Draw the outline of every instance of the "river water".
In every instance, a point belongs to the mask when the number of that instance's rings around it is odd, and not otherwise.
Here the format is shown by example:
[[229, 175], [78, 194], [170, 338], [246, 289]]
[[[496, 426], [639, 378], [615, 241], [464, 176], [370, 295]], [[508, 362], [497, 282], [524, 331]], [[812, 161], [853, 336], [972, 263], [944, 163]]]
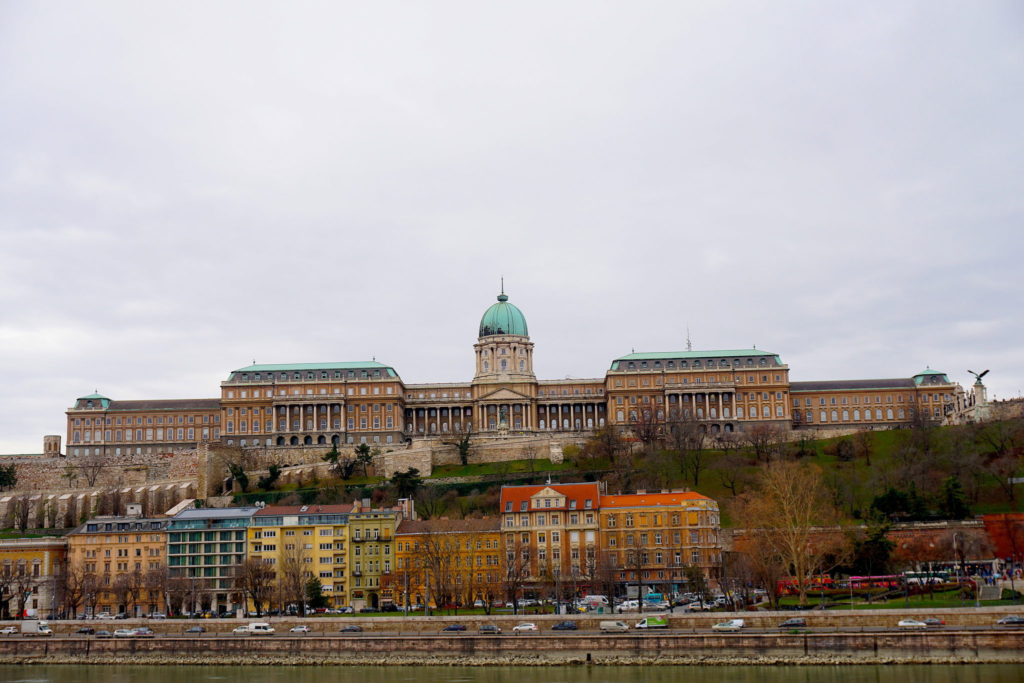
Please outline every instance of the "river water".
[[172, 666], [90, 666], [56, 665], [0, 666], [0, 683], [387, 683], [680, 683], [687, 681], [706, 683], [1018, 683], [1024, 680], [1024, 666], [1013, 664], [982, 664], [976, 665], [737, 666], [685, 666], [459, 667], [388, 666], [377, 667], [333, 666], [324, 667]]

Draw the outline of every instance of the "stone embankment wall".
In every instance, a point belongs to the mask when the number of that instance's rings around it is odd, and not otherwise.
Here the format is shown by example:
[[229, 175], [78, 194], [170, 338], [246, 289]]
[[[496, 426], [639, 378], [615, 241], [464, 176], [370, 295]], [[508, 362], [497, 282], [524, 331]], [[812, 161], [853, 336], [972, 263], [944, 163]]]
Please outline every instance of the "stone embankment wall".
[[215, 662], [336, 664], [353, 663], [403, 664], [413, 662], [428, 664], [461, 663], [540, 663], [687, 663], [723, 661], [733, 663], [770, 658], [776, 661], [809, 661], [828, 663], [951, 661], [974, 662], [1024, 662], [1024, 631], [985, 630], [942, 633], [932, 632], [764, 634], [743, 633], [715, 634], [632, 633], [624, 634], [559, 634], [554, 637], [460, 634], [323, 637], [290, 634], [262, 637], [239, 635], [117, 639], [99, 640], [91, 637], [11, 638], [0, 640], [0, 661], [27, 663], [34, 661], [111, 662]]

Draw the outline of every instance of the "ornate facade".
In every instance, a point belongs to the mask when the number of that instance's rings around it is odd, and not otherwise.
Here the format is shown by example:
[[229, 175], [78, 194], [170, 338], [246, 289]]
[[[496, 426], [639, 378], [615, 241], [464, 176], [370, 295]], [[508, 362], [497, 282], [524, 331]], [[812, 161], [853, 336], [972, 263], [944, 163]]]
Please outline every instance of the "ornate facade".
[[630, 353], [614, 360], [602, 378], [539, 381], [533, 371], [534, 349], [524, 314], [502, 292], [482, 316], [474, 349], [475, 373], [470, 382], [406, 384], [393, 366], [375, 361], [277, 364], [254, 364], [230, 372], [216, 399], [117, 401], [97, 393], [79, 398], [67, 412], [67, 447], [69, 455], [155, 453], [194, 447], [198, 441], [220, 439], [233, 446], [294, 447], [370, 443], [385, 446], [413, 439], [467, 433], [496, 435], [591, 431], [607, 424], [627, 428], [673, 420], [697, 420], [713, 433], [736, 432], [755, 425], [827, 428], [888, 427], [911, 423], [915, 414], [941, 418], [950, 409], [958, 386], [940, 372], [928, 370], [909, 378], [791, 383], [789, 368], [776, 353], [755, 349]]

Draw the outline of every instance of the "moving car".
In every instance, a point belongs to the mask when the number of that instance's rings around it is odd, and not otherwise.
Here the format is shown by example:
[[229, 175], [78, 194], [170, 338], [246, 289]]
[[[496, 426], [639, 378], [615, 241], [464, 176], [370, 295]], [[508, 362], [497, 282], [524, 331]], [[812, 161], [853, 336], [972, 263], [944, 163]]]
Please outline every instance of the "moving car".
[[496, 625], [492, 624], [484, 624], [479, 627], [479, 632], [482, 634], [498, 634], [502, 633], [502, 629]]
[[605, 632], [625, 632], [629, 630], [629, 626], [623, 621], [601, 621], [599, 625], [600, 631]]
[[927, 628], [927, 624], [923, 621], [912, 619], [904, 619], [899, 621], [897, 625], [899, 628], [920, 629]]
[[786, 629], [787, 628], [803, 628], [807, 627], [806, 619], [797, 617], [787, 619], [778, 625], [778, 628]]
[[134, 629], [116, 629], [113, 634], [114, 638], [127, 637], [132, 637], [136, 634]]
[[539, 630], [535, 623], [524, 622], [517, 625], [512, 628], [513, 633], [528, 632], [535, 632]]
[[663, 615], [656, 615], [654, 616], [647, 617], [636, 623], [635, 628], [639, 629], [658, 628], [668, 628], [668, 618]]
[[155, 637], [156, 633], [147, 627], [141, 627], [132, 629], [133, 633], [131, 634], [135, 637]]
[[[81, 627], [74, 632], [77, 634], [91, 635], [95, 634], [95, 629], [91, 627]], [[2, 629], [4, 630], [0, 630], [0, 633], [5, 633], [7, 629]]]
[[8, 626], [0, 629], [0, 635], [15, 635], [19, 633], [18, 627], [13, 626]]
[[442, 628], [442, 632], [462, 632], [466, 631], [466, 626], [462, 624], [450, 624]]
[[201, 634], [207, 631], [203, 626], [192, 626], [192, 627], [185, 629], [184, 634]]
[[1024, 625], [1024, 617], [1017, 615], [1011, 615], [998, 619], [996, 623], [1000, 625]]
[[363, 628], [361, 626], [353, 624], [344, 626], [340, 630], [340, 632], [345, 633], [352, 633], [363, 632]]
[[552, 630], [562, 631], [563, 630], [578, 630], [577, 622], [569, 621], [563, 621], [555, 624], [552, 628]]
[[95, 631], [95, 638], [111, 638], [112, 636], [111, 632], [104, 629]]
[[724, 622], [717, 623], [712, 626], [712, 629], [716, 631], [740, 631], [744, 626], [744, 619], [732, 619]]
[[931, 617], [923, 620], [927, 627], [940, 627], [945, 625], [945, 621], [938, 618]]
[[304, 625], [298, 625], [291, 628], [290, 631], [292, 633], [300, 633], [304, 634], [312, 632], [308, 626]]

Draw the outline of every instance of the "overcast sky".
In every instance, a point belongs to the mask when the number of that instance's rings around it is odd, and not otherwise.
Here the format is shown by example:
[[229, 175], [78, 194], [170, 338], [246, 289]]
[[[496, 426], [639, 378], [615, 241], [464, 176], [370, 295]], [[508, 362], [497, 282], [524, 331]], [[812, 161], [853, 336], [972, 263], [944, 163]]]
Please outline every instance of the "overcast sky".
[[1024, 210], [1024, 6], [1019, 2], [405, 2], [9, 2], [0, 8], [0, 453], [40, 452], [43, 433], [65, 433], [65, 408], [95, 389], [115, 399], [215, 397], [228, 371], [248, 364], [376, 359], [394, 366], [406, 382], [470, 380], [479, 317], [498, 292], [499, 276], [528, 319], [539, 378], [601, 377], [613, 358], [631, 351], [684, 349], [688, 325], [695, 349], [756, 347], [780, 353], [795, 380], [909, 376], [930, 365], [967, 384], [967, 369], [990, 369], [989, 391], [1006, 398], [1024, 391], [1022, 228]]

